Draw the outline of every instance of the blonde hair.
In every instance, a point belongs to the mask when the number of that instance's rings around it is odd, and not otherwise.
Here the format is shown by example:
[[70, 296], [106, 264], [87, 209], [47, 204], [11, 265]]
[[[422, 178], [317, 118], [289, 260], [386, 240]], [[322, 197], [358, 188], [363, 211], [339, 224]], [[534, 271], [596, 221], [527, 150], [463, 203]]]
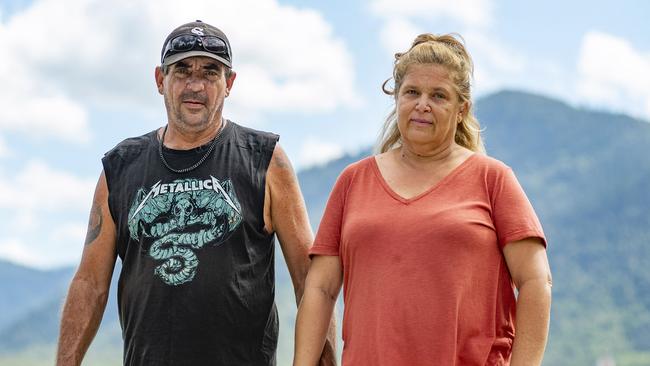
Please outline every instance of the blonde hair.
[[[461, 35], [455, 34], [436, 35], [428, 33], [417, 35], [410, 49], [404, 53], [396, 53], [393, 71], [394, 88], [390, 91], [386, 86], [390, 78], [383, 83], [382, 89], [386, 94], [394, 96], [397, 104], [398, 92], [410, 66], [416, 64], [434, 64], [446, 67], [450, 72], [460, 103], [467, 102], [468, 108], [457, 128], [455, 136], [456, 143], [472, 151], [486, 153], [480, 134], [480, 125], [473, 113], [472, 106], [470, 81], [473, 74], [473, 63], [471, 58], [464, 46]], [[397, 124], [397, 112], [395, 106], [387, 117], [382, 129], [376, 149], [381, 153], [385, 152], [394, 147], [401, 145], [401, 136]]]

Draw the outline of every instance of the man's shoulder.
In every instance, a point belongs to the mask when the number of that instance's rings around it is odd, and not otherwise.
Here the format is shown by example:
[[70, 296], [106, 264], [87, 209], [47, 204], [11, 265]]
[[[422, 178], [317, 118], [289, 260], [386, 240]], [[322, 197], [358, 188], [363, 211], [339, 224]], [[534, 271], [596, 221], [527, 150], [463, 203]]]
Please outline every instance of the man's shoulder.
[[228, 119], [228, 123], [231, 124], [235, 133], [240, 136], [261, 136], [271, 138], [279, 138], [279, 135], [272, 132], [261, 130], [256, 129], [249, 127], [244, 126]]
[[128, 160], [130, 157], [139, 155], [143, 149], [150, 147], [153, 141], [155, 141], [157, 129], [155, 130], [140, 136], [132, 137], [123, 140], [105, 154], [105, 158], [119, 158], [123, 160]]
[[250, 147], [252, 145], [265, 145], [274, 147], [280, 136], [274, 133], [243, 126], [229, 120], [228, 123], [232, 126], [233, 134], [237, 140], [240, 146]]

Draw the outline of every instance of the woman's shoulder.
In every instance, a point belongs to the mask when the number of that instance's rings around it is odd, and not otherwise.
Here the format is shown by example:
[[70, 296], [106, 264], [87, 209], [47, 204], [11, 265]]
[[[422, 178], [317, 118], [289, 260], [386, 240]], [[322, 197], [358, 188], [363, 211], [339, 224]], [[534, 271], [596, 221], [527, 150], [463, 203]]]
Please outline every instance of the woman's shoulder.
[[364, 172], [372, 169], [373, 165], [375, 162], [375, 156], [371, 155], [356, 161], [349, 164], [342, 170], [340, 174], [340, 178], [344, 177], [350, 179], [356, 175], [360, 172]]
[[371, 155], [360, 159], [354, 162], [349, 164], [346, 168], [347, 169], [355, 170], [364, 169], [370, 168], [375, 161], [375, 155]]
[[504, 162], [496, 158], [489, 156], [484, 153], [475, 152], [471, 157], [472, 161], [471, 168], [467, 169], [468, 172], [484, 181], [489, 186], [499, 185], [500, 184], [514, 175], [513, 169]]
[[345, 195], [348, 193], [342, 193], [343, 192], [347, 192], [354, 183], [360, 177], [367, 176], [367, 173], [371, 171], [374, 158], [374, 156], [369, 156], [348, 164], [345, 168], [342, 169], [335, 182], [333, 188], [333, 195], [336, 191]]
[[488, 171], [497, 172], [501, 172], [506, 171], [511, 169], [507, 164], [500, 160], [496, 158], [489, 156], [484, 153], [475, 152], [472, 157], [477, 167], [484, 169]]

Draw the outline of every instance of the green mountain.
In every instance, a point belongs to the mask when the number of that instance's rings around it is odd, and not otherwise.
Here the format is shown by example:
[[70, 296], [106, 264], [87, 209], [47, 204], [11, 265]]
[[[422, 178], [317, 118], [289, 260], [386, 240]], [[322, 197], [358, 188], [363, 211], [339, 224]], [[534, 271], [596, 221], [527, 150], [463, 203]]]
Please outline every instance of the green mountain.
[[[650, 365], [650, 196], [650, 156], [645, 152], [650, 143], [650, 123], [625, 116], [575, 108], [553, 99], [514, 91], [503, 91], [478, 100], [476, 108], [489, 154], [505, 162], [514, 169], [542, 221], [549, 243], [548, 251], [554, 278], [551, 332], [544, 365], [591, 366], [610, 358], [619, 366]], [[58, 315], [64, 291], [53, 273], [20, 268], [17, 276], [15, 266], [0, 262], [0, 290], [13, 295], [0, 301], [0, 365], [51, 365]], [[299, 177], [312, 223], [316, 227], [335, 179], [346, 165], [369, 154], [369, 149], [355, 156], [350, 156], [300, 172]], [[277, 300], [281, 318], [281, 328], [278, 358], [280, 365], [289, 364], [291, 358], [295, 304], [290, 281], [279, 249], [277, 255]], [[114, 308], [108, 310], [86, 365], [114, 364], [119, 361], [120, 347], [119, 329]], [[69, 268], [58, 274], [67, 282], [72, 275]]]
[[548, 235], [550, 260], [554, 276], [554, 299], [551, 335], [546, 359], [548, 364], [594, 365], [597, 358], [613, 355], [618, 364], [650, 364], [650, 274], [646, 267], [650, 260], [650, 196], [647, 189], [650, 182], [650, 159], [645, 151], [650, 142], [650, 124], [626, 116], [575, 109], [548, 98], [512, 92], [502, 92], [481, 100], [477, 109], [485, 130], [486, 143], [489, 153], [507, 162], [516, 171], [538, 212]]
[[41, 271], [18, 265], [13, 264], [9, 262], [0, 260], [0, 287], [2, 295], [0, 298], [0, 330], [9, 325], [23, 314], [34, 310], [48, 303], [65, 289], [72, 274], [72, 268], [67, 268], [51, 271]]

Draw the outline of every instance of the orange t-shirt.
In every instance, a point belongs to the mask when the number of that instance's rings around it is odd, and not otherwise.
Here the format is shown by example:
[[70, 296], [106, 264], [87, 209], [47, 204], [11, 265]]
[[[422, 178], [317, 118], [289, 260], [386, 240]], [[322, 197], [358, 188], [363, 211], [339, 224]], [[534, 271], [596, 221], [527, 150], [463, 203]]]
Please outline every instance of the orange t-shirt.
[[381, 175], [373, 156], [350, 165], [341, 173], [330, 196], [311, 254], [339, 256], [343, 267], [344, 302], [343, 335], [344, 344], [342, 362], [343, 366], [490, 365], [508, 365], [514, 333], [515, 301], [514, 286], [502, 254], [502, 247], [510, 242], [530, 237], [539, 237], [546, 244], [542, 229], [532, 207], [510, 168], [495, 159], [474, 153], [437, 184], [416, 197], [405, 199], [393, 192]]

